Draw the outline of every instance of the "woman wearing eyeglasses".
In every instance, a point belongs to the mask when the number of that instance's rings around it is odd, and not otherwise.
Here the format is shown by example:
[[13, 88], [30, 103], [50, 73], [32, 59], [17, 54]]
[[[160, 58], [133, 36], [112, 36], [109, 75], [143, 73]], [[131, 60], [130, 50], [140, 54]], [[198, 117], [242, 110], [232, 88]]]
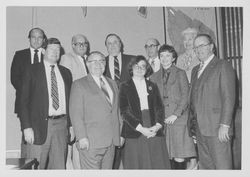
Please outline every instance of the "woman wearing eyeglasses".
[[196, 153], [194, 144], [192, 138], [188, 134], [187, 126], [188, 110], [187, 111], [188, 103], [188, 97], [189, 89], [188, 80], [186, 74], [184, 70], [180, 69], [173, 64], [177, 58], [177, 54], [174, 47], [165, 44], [160, 47], [159, 52], [158, 52], [161, 64], [161, 69], [150, 77], [151, 81], [156, 83], [159, 89], [164, 106], [165, 110], [165, 118], [164, 122], [166, 126], [165, 127], [166, 140], [169, 156], [171, 160], [171, 169], [186, 169], [186, 161], [193, 159], [195, 166], [196, 162], [195, 157], [196, 157]]
[[170, 169], [170, 164], [167, 151], [166, 144], [163, 132], [164, 116], [164, 109], [157, 86], [153, 83], [145, 79], [152, 71], [152, 69], [148, 63], [144, 56], [137, 56], [132, 59], [128, 67], [131, 79], [123, 83], [120, 88], [120, 109], [123, 120], [123, 127], [121, 136], [125, 138], [125, 141], [123, 161], [124, 169]]

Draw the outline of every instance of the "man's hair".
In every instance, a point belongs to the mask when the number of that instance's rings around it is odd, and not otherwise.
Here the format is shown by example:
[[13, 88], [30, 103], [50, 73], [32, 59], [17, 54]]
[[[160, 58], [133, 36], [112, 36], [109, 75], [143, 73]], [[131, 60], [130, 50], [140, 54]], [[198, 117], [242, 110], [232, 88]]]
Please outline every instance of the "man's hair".
[[86, 60], [88, 61], [90, 57], [92, 57], [94, 55], [98, 55], [102, 57], [104, 59], [105, 59], [105, 55], [102, 53], [98, 51], [92, 51], [88, 56]]
[[43, 35], [43, 39], [45, 39], [46, 41], [47, 38], [44, 32], [41, 28], [37, 27], [33, 28], [29, 31], [28, 36], [29, 40], [31, 38], [31, 34], [33, 31], [34, 30], [39, 30]]
[[115, 33], [111, 33], [107, 35], [105, 39], [105, 46], [107, 46], [107, 39], [111, 36], [116, 36], [114, 37], [118, 38], [119, 41], [121, 45], [121, 49], [120, 50], [122, 54], [123, 52], [124, 46], [122, 41], [120, 37], [116, 34]]
[[164, 52], [168, 51], [166, 52], [172, 53], [172, 56], [175, 60], [172, 62], [176, 62], [176, 60], [178, 56], [177, 52], [176, 51], [173, 46], [167, 45], [168, 44], [163, 44], [160, 48], [158, 52], [159, 59], [160, 57], [160, 53]]
[[86, 55], [89, 55], [90, 51], [90, 45], [89, 41], [85, 35], [81, 34], [77, 34], [73, 36], [72, 37], [71, 41], [72, 45], [73, 43], [76, 38], [80, 36], [84, 38], [86, 44], [87, 43], [88, 44], [87, 49]]
[[45, 48], [46, 49], [48, 48], [46, 47], [50, 44], [59, 44], [61, 48], [61, 44], [60, 41], [56, 38], [49, 38], [46, 43]]

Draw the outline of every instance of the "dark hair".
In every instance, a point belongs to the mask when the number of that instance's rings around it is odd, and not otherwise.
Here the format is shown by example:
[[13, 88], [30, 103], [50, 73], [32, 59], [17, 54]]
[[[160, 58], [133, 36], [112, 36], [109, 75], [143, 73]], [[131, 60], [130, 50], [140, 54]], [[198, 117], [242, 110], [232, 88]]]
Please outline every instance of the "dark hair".
[[174, 47], [166, 44], [163, 44], [160, 48], [158, 52], [159, 59], [160, 57], [160, 53], [168, 51], [170, 53], [172, 53], [172, 55], [175, 60], [172, 62], [175, 63], [178, 56], [176, 51], [175, 51]]
[[43, 35], [43, 39], [47, 39], [47, 38], [44, 32], [41, 28], [38, 27], [34, 27], [36, 28], [32, 28], [29, 32], [28, 36], [29, 40], [31, 38], [31, 34], [33, 31], [34, 30], [39, 30]]
[[50, 44], [59, 44], [61, 48], [61, 44], [60, 41], [56, 38], [49, 38], [46, 42], [46, 46], [45, 44], [44, 48], [47, 49], [47, 46]]
[[201, 33], [202, 34], [198, 34], [194, 39], [194, 42], [197, 38], [202, 37], [204, 37], [208, 40], [209, 44], [213, 44], [213, 49], [212, 50], [215, 55], [217, 54], [217, 52], [215, 44], [212, 38], [209, 34]]
[[111, 33], [107, 35], [105, 39], [105, 46], [108, 46], [106, 45], [107, 43], [107, 39], [111, 36], [116, 36], [114, 37], [118, 38], [119, 41], [121, 45], [121, 49], [120, 50], [122, 54], [123, 52], [124, 46], [122, 41], [120, 37], [116, 34], [115, 33]]
[[137, 64], [141, 61], [145, 61], [146, 65], [146, 71], [144, 77], [146, 78], [152, 74], [153, 72], [153, 71], [150, 65], [144, 56], [140, 55], [136, 56], [133, 57], [128, 65], [128, 71], [131, 77], [133, 76], [133, 66]]

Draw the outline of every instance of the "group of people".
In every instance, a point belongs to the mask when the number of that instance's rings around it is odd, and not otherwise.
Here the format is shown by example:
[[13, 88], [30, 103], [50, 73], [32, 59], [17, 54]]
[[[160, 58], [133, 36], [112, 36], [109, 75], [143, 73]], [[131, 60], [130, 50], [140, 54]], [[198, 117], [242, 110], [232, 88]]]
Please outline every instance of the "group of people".
[[74, 35], [71, 42], [72, 52], [60, 55], [61, 42], [55, 38], [47, 38], [43, 30], [39, 28], [34, 28], [29, 31], [30, 48], [15, 52], [11, 68], [11, 82], [16, 90], [15, 112], [20, 120], [22, 134], [21, 157], [26, 158], [37, 158], [40, 169], [182, 169], [232, 169], [231, 139], [232, 135], [232, 119], [235, 101], [235, 75], [232, 66], [224, 60], [219, 59], [214, 55], [215, 45], [211, 37], [206, 34], [199, 34], [194, 28], [189, 28], [183, 32], [185, 53], [179, 57], [173, 46], [165, 44], [161, 45], [157, 39], [150, 38], [145, 42], [146, 58], [142, 55], [127, 55], [123, 53], [123, 44], [121, 39], [117, 34], [111, 33], [106, 36], [105, 43], [108, 53], [106, 57], [99, 51], [90, 51], [89, 42], [86, 36], [79, 34]]

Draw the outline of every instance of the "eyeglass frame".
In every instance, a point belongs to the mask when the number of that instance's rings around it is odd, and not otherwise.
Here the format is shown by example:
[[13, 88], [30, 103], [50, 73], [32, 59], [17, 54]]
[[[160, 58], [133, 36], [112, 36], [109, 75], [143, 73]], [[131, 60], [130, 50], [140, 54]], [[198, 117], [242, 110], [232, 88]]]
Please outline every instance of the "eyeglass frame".
[[140, 66], [137, 64], [136, 64], [132, 67], [138, 70], [140, 69], [141, 70], [146, 70], [147, 68], [146, 64], [145, 66]]
[[79, 47], [88, 47], [89, 44], [87, 42], [81, 43], [82, 42], [77, 42], [72, 44]]
[[153, 44], [149, 45], [145, 45], [144, 48], [146, 49], [150, 48], [154, 48], [158, 46], [157, 44]]
[[193, 48], [195, 51], [199, 50], [204, 47], [210, 45], [212, 43], [208, 43], [206, 44], [202, 44], [198, 46]]

